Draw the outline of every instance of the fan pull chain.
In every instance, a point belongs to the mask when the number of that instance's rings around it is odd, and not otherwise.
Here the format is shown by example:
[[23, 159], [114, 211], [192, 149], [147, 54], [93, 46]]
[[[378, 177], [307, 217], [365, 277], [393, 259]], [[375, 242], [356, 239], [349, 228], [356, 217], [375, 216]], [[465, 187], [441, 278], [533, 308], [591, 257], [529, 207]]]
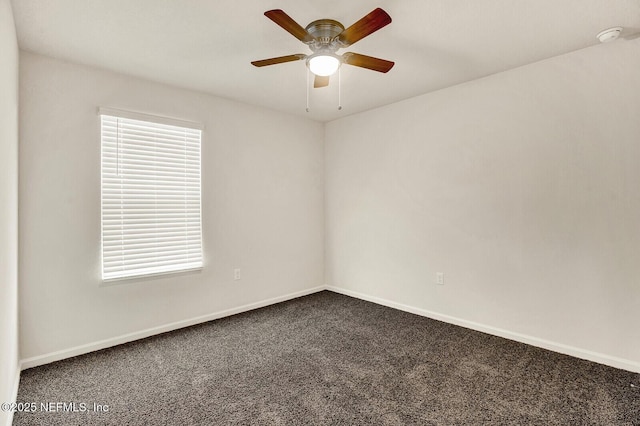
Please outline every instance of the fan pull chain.
[[306, 111], [307, 113], [310, 111], [309, 106], [310, 78], [310, 72], [308, 66], [307, 68], [306, 95]]
[[339, 67], [338, 69], [338, 110], [342, 110], [341, 99], [341, 71]]

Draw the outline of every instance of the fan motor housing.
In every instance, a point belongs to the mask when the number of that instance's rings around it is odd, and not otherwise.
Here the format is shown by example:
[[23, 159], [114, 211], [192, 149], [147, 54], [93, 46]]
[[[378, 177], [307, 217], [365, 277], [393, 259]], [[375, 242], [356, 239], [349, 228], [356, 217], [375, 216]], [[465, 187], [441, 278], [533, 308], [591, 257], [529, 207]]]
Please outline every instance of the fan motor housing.
[[322, 19], [311, 22], [305, 29], [308, 33], [315, 38], [320, 46], [325, 46], [330, 44], [334, 38], [344, 31], [344, 26], [340, 22], [330, 19]]

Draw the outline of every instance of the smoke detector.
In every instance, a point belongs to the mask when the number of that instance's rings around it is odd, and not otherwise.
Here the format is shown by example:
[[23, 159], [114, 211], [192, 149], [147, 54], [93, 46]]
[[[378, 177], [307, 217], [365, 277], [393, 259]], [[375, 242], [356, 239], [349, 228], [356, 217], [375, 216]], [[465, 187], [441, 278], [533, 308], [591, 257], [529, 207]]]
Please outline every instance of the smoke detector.
[[614, 27], [601, 31], [596, 37], [601, 43], [605, 43], [613, 41], [617, 39], [620, 35], [622, 31], [622, 27]]

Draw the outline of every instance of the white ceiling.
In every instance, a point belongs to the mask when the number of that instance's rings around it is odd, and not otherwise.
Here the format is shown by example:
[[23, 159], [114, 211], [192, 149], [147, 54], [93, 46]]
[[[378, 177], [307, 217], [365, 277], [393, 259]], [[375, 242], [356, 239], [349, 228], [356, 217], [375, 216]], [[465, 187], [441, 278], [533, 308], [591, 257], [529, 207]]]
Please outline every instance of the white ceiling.
[[[12, 0], [20, 47], [25, 50], [128, 74], [325, 121], [408, 98], [596, 44], [595, 34], [614, 25], [625, 27], [623, 35], [630, 36], [640, 32], [640, 0], [405, 0], [399, 1], [273, 0]], [[307, 47], [263, 15], [269, 9], [282, 9], [304, 27], [313, 20], [327, 18], [339, 20], [346, 28], [376, 7], [384, 8], [394, 20], [391, 24], [339, 53], [351, 51], [394, 61], [396, 65], [387, 75], [346, 65], [342, 67], [342, 111], [337, 110], [337, 78], [333, 77], [329, 88], [311, 89], [311, 111], [306, 113], [306, 68], [304, 60], [256, 69], [249, 61], [297, 53], [310, 53]]]

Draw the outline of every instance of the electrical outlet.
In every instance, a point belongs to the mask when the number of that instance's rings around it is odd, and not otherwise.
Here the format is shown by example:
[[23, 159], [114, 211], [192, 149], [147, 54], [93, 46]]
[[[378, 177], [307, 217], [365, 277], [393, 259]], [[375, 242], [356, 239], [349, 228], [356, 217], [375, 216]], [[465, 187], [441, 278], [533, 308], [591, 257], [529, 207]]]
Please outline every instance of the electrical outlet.
[[440, 272], [437, 272], [436, 275], [436, 284], [439, 285], [444, 285], [444, 273]]
[[241, 278], [241, 270], [239, 268], [235, 268], [237, 269], [234, 269], [234, 280], [240, 280]]

